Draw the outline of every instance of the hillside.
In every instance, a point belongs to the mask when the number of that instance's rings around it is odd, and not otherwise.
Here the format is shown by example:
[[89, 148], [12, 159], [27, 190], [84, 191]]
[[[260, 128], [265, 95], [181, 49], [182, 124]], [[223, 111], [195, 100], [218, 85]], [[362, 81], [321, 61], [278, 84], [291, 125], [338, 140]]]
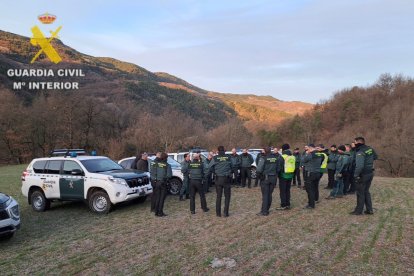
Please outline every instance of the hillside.
[[316, 106], [313, 110], [309, 111], [303, 116], [298, 116], [288, 119], [279, 125], [275, 131], [261, 133], [263, 138], [268, 138], [268, 143], [279, 143], [283, 141], [290, 141], [297, 144], [314, 143], [324, 143], [328, 145], [332, 144], [351, 143], [353, 138], [357, 136], [365, 136], [367, 144], [372, 146], [378, 153], [380, 159], [376, 163], [377, 173], [385, 175], [414, 177], [414, 119], [414, 80], [407, 77], [384, 74], [373, 85], [366, 87], [355, 87], [343, 90], [334, 95], [331, 99]]
[[[52, 149], [58, 147], [79, 147], [89, 149], [95, 149], [115, 159], [134, 154], [139, 150], [156, 151], [161, 149], [169, 151], [184, 150], [193, 146], [214, 147], [221, 143], [227, 147], [240, 146], [248, 146], [258, 141], [255, 132], [262, 128], [277, 125], [282, 120], [311, 107], [311, 105], [298, 102], [283, 102], [271, 97], [258, 97], [251, 95], [239, 95], [215, 93], [197, 87], [177, 77], [164, 72], [153, 72], [134, 64], [107, 57], [95, 57], [81, 53], [67, 46], [61, 40], [53, 40], [52, 44], [62, 58], [62, 62], [57, 65], [53, 64], [42, 54], [34, 64], [30, 64], [32, 57], [36, 55], [38, 49], [30, 44], [29, 38], [2, 31], [0, 31], [0, 121], [0, 163], [15, 163], [28, 162], [31, 158], [45, 155]], [[9, 77], [6, 72], [10, 69], [81, 69], [85, 76], [66, 78], [68, 77]], [[26, 85], [20, 90], [13, 91], [13, 82], [52, 81], [57, 82], [68, 81], [79, 82], [79, 90], [29, 90]]]

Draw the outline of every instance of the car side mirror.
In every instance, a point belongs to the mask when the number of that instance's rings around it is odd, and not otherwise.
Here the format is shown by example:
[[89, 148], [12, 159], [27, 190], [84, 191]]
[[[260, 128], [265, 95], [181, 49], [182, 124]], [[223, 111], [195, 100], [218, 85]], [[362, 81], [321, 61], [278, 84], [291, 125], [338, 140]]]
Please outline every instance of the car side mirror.
[[82, 170], [78, 169], [73, 169], [71, 172], [72, 176], [73, 175], [83, 176], [84, 174]]

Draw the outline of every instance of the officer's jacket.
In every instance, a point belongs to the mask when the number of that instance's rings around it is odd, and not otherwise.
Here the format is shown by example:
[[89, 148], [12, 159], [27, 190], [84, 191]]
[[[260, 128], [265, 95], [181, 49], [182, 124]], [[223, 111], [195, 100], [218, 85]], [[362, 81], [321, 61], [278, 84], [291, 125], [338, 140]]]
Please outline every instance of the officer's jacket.
[[241, 167], [244, 168], [250, 168], [254, 161], [252, 155], [248, 153], [246, 154], [242, 154], [240, 155], [241, 163]]
[[339, 156], [339, 155], [337, 151], [333, 152], [331, 151], [328, 156], [328, 160], [327, 169], [331, 170], [335, 170], [336, 168], [336, 164], [338, 160]]
[[154, 180], [161, 181], [165, 181], [172, 177], [172, 170], [170, 164], [169, 164], [165, 161], [161, 161], [161, 160], [157, 158], [152, 161], [151, 160], [150, 168], [151, 166], [150, 172], [151, 178]]
[[237, 154], [233, 155], [232, 153], [230, 156], [230, 157], [232, 168], [233, 169], [237, 169], [239, 168], [241, 164], [241, 160], [239, 155]]
[[364, 174], [372, 173], [374, 169], [374, 160], [378, 159], [376, 152], [370, 147], [365, 145], [361, 145], [356, 149], [355, 166], [354, 177], [358, 177]]
[[204, 175], [204, 166], [203, 162], [194, 160], [188, 163], [188, 164], [186, 173], [188, 174], [190, 179], [196, 179], [200, 180], [203, 179]]
[[356, 158], [356, 149], [353, 149], [353, 147], [349, 153], [350, 154], [349, 167], [348, 165], [349, 172], [352, 172], [352, 174], [355, 170], [356, 162], [355, 164]]
[[259, 161], [257, 168], [257, 172], [264, 175], [277, 176], [280, 170], [278, 166], [279, 161], [278, 160], [283, 157], [279, 157], [281, 156], [273, 153], [270, 153], [261, 157]]
[[282, 151], [282, 157], [278, 159], [278, 163], [277, 168], [278, 166], [279, 175], [281, 178], [288, 179], [292, 179], [294, 174], [292, 173], [285, 173], [285, 160], [283, 157], [283, 155], [291, 156], [292, 154], [292, 152], [288, 149], [289, 150]]
[[324, 156], [321, 154], [315, 151], [313, 151], [313, 152], [306, 155], [305, 156], [304, 161], [305, 163], [308, 162], [306, 165], [306, 171], [310, 173], [320, 173], [321, 171], [321, 165], [323, 161]]
[[338, 161], [337, 159], [335, 174], [344, 173], [346, 173], [348, 169], [350, 158], [349, 153], [346, 152], [342, 154], [338, 154]]
[[230, 176], [232, 171], [232, 166], [230, 158], [230, 155], [228, 155], [223, 152], [222, 152], [215, 156], [214, 156], [209, 165], [209, 172], [213, 172], [218, 176]]

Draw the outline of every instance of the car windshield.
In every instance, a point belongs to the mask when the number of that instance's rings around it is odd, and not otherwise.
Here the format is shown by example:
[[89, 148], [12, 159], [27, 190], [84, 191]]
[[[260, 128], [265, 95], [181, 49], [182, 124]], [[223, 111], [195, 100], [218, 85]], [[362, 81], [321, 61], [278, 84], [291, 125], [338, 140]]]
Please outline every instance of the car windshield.
[[99, 159], [94, 159], [82, 160], [81, 162], [88, 172], [96, 173], [110, 171], [118, 170], [122, 170], [123, 168], [115, 162], [108, 158], [97, 158]]

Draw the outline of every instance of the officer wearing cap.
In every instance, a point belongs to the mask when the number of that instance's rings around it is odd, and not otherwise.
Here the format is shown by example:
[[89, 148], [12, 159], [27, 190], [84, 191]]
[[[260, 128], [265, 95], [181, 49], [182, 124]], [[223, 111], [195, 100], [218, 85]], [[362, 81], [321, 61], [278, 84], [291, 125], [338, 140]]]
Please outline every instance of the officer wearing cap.
[[307, 153], [304, 158], [304, 162], [309, 162], [307, 170], [306, 183], [305, 185], [308, 196], [308, 205], [304, 207], [307, 209], [315, 209], [315, 202], [319, 200], [319, 183], [321, 176], [321, 165], [324, 158], [322, 154], [318, 153], [316, 149], [314, 144], [309, 144], [308, 147]]
[[276, 183], [277, 176], [279, 172], [278, 163], [279, 156], [271, 152], [271, 150], [268, 146], [264, 151], [264, 155], [260, 158], [257, 167], [257, 177], [261, 178], [261, 182], [262, 202], [261, 211], [256, 215], [261, 216], [269, 216], [269, 210], [271, 206], [272, 202], [272, 194], [275, 187]]
[[365, 205], [365, 214], [373, 214], [373, 210], [371, 198], [371, 195], [369, 191], [373, 179], [374, 173], [374, 162], [377, 158], [376, 152], [370, 147], [365, 144], [365, 139], [362, 137], [356, 137], [355, 140], [355, 169], [354, 173], [355, 185], [357, 197], [357, 204], [354, 210], [351, 214], [356, 215], [362, 215]]
[[223, 191], [224, 191], [225, 202], [224, 211], [224, 217], [229, 217], [229, 209], [231, 194], [231, 182], [232, 164], [229, 155], [225, 154], [225, 150], [223, 146], [218, 146], [218, 154], [214, 156], [212, 160], [209, 165], [209, 171], [215, 173], [215, 183], [217, 195], [216, 202], [216, 215], [221, 218], [221, 203]]
[[201, 207], [204, 212], [208, 211], [205, 195], [202, 183], [204, 176], [204, 165], [200, 157], [200, 153], [193, 153], [193, 160], [189, 162], [185, 172], [189, 176], [190, 204], [190, 208], [191, 214], [195, 214], [195, 195], [197, 191], [200, 196]]

